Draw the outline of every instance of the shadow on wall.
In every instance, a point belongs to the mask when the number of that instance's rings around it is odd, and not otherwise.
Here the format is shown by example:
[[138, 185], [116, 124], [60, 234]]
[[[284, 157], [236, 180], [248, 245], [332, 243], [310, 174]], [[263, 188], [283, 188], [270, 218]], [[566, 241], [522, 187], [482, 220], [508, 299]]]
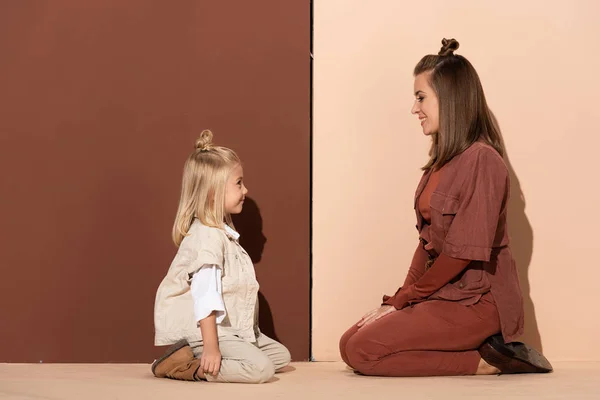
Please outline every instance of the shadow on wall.
[[[248, 253], [252, 261], [256, 266], [261, 260], [264, 249], [267, 239], [262, 231], [263, 225], [262, 217], [258, 205], [252, 198], [246, 197], [242, 213], [232, 216], [233, 222], [237, 231], [240, 233], [240, 244]], [[258, 293], [259, 307], [259, 325], [262, 332], [266, 335], [278, 341], [280, 341], [276, 335], [272, 313], [269, 305], [264, 295], [260, 292]]]
[[[510, 198], [508, 206], [508, 226], [511, 249], [515, 260], [522, 292], [523, 296], [525, 329], [524, 334], [521, 340], [541, 352], [543, 351], [542, 343], [535, 313], [535, 307], [530, 294], [529, 270], [533, 251], [533, 230], [525, 212], [526, 203], [524, 194], [521, 188], [519, 180], [514, 170], [507, 153], [504, 158], [508, 168], [511, 182], [510, 193]], [[500, 126], [495, 116], [491, 114], [497, 126]], [[504, 148], [506, 149], [503, 137], [501, 138]]]
[[507, 155], [504, 156], [508, 167], [511, 181], [511, 197], [508, 206], [508, 226], [511, 242], [511, 247], [518, 271], [523, 297], [525, 316], [525, 330], [522, 340], [539, 351], [543, 351], [540, 334], [535, 313], [535, 307], [530, 294], [529, 269], [532, 257], [533, 247], [533, 230], [525, 212], [526, 203], [524, 195], [518, 178]]

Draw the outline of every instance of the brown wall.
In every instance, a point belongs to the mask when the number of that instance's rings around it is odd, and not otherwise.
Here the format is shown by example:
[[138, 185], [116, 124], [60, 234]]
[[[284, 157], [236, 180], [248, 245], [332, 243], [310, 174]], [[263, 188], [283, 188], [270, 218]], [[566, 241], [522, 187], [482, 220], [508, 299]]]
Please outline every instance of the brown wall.
[[254, 257], [262, 294], [261, 326], [288, 346], [297, 361], [309, 358], [309, 100], [310, 1], [229, 1], [57, 0], [53, 1], [8, 1], [0, 3], [0, 218], [1, 224], [0, 259], [0, 362], [150, 362], [155, 356], [152, 315], [155, 291], [175, 252], [169, 233], [177, 204], [182, 164], [201, 128], [212, 128], [218, 143], [235, 148], [244, 161], [251, 201], [237, 221], [245, 243]]

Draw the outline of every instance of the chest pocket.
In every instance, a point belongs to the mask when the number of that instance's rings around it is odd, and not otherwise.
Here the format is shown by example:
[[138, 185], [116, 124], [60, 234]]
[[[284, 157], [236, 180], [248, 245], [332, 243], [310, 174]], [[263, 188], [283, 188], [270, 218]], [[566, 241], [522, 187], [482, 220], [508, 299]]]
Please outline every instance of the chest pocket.
[[223, 290], [224, 294], [229, 292], [233, 292], [237, 291], [239, 287], [243, 284], [244, 277], [242, 261], [238, 253], [234, 251], [225, 253], [224, 258], [224, 266], [222, 278], [223, 286]]
[[442, 240], [447, 234], [458, 210], [459, 201], [457, 199], [438, 192], [433, 192], [430, 200], [431, 218], [431, 226], [434, 230], [436, 235], [441, 236]]
[[256, 284], [256, 280], [253, 265], [252, 265], [248, 255], [243, 251], [238, 251], [238, 248], [233, 248], [228, 252], [224, 254], [225, 264], [222, 278], [223, 286], [223, 294], [235, 292], [239, 294], [244, 293]]

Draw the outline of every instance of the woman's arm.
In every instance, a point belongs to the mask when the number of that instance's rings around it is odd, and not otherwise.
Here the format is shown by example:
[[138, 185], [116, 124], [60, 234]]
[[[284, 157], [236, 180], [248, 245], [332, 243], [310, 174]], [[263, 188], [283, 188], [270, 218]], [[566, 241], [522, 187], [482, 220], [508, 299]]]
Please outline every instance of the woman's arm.
[[401, 286], [404, 287], [411, 285], [421, 278], [426, 271], [426, 264], [429, 259], [429, 255], [425, 249], [424, 251], [423, 245], [420, 241], [419, 244], [415, 250], [411, 264], [403, 285]]
[[[403, 285], [395, 292], [394, 297], [402, 288], [414, 284], [425, 273], [426, 269], [426, 264], [429, 259], [428, 253], [424, 250], [423, 245], [420, 241], [414, 253], [412, 261]], [[389, 299], [394, 296], [384, 295], [383, 299], [384, 303]]]
[[427, 271], [414, 283], [402, 288], [392, 297], [383, 302], [384, 304], [391, 305], [397, 309], [401, 309], [405, 307], [412, 301], [425, 299], [447, 284], [465, 269], [471, 260], [466, 260], [453, 258], [442, 253]]

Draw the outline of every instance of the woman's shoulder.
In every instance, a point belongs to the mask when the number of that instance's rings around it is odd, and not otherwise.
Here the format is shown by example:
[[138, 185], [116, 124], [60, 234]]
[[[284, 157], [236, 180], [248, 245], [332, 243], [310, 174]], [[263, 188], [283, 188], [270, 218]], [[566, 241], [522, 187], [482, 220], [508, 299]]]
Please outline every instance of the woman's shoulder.
[[465, 181], [472, 182], [480, 181], [482, 179], [491, 179], [498, 182], [502, 182], [509, 178], [509, 170], [503, 158], [495, 148], [484, 142], [476, 142], [471, 145], [462, 153], [452, 159], [446, 168], [446, 178], [451, 180], [460, 187], [464, 186]]
[[506, 164], [503, 158], [493, 146], [481, 141], [477, 141], [471, 145], [462, 153], [457, 158], [457, 164], [468, 165], [478, 164], [480, 167], [484, 164], [491, 167], [496, 167], [502, 170], [507, 169]]

